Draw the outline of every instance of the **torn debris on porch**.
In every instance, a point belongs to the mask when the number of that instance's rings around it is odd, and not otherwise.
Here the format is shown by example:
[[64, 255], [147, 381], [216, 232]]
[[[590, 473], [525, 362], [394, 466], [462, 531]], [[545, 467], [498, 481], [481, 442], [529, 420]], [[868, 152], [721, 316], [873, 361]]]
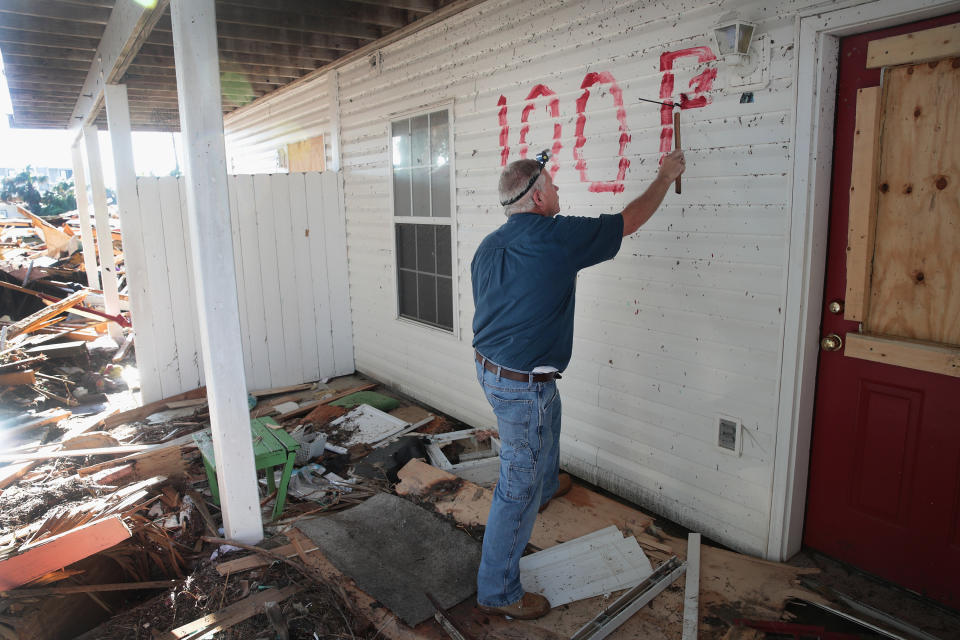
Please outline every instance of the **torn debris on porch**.
[[[204, 388], [124, 411], [129, 392], [108, 390], [102, 408], [49, 407], [7, 429], [0, 512], [0, 638], [58, 639], [185, 638], [304, 638], [342, 636], [361, 638], [446, 638], [435, 613], [473, 638], [568, 638], [673, 556], [685, 557], [686, 541], [663, 534], [646, 514], [579, 485], [540, 514], [521, 570], [526, 587], [549, 594], [557, 606], [545, 619], [529, 622], [494, 619], [474, 609], [474, 578], [491, 489], [455, 473], [497, 468], [495, 433], [467, 428], [378, 388], [376, 395], [400, 404], [387, 413], [377, 396], [364, 394], [382, 408], [350, 402], [358, 391], [370, 392], [378, 385], [356, 376], [251, 393], [251, 438], [273, 435], [290, 444], [282, 465], [259, 472], [266, 540], [256, 547], [224, 539], [215, 489], [198, 446], [210, 426]], [[704, 546], [699, 586], [699, 638], [718, 638], [751, 632], [736, 620], [785, 620], [788, 602], [829, 603], [821, 594], [798, 585], [798, 578], [810, 572]], [[684, 614], [683, 578], [678, 580], [630, 615], [610, 637], [680, 638]], [[87, 354], [92, 366], [110, 354]], [[281, 496], [287, 460], [294, 462]], [[89, 375], [78, 362], [73, 375]], [[43, 615], [53, 605], [62, 615]], [[348, 408], [331, 405], [344, 398]]]

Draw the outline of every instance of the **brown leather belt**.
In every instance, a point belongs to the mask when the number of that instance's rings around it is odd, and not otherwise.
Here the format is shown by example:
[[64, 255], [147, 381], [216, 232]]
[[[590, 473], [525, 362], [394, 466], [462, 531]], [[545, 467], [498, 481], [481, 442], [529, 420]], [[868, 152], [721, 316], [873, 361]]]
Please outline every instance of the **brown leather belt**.
[[559, 372], [540, 373], [534, 374], [525, 373], [500, 367], [492, 362], [484, 358], [479, 352], [475, 351], [475, 358], [477, 362], [482, 362], [485, 369], [490, 372], [497, 373], [504, 378], [516, 381], [524, 382], [528, 381], [537, 382], [547, 382], [562, 378]]

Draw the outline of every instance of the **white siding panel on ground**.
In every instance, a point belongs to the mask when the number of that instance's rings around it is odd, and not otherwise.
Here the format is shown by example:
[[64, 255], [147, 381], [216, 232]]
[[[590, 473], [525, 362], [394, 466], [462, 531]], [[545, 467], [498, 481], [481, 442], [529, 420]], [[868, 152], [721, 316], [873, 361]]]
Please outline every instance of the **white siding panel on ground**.
[[[279, 387], [353, 372], [352, 333], [342, 208], [339, 204], [339, 177], [334, 173], [231, 175], [228, 181], [246, 383], [252, 388]], [[149, 292], [149, 312], [136, 319], [137, 344], [144, 357], [138, 359], [141, 369], [143, 401], [149, 402], [203, 385], [203, 369], [195, 306], [194, 281], [185, 216], [185, 184], [176, 178], [139, 178], [138, 183], [142, 220], [142, 237], [127, 250], [145, 250], [146, 283], [130, 290]]]
[[[570, 471], [743, 551], [767, 553], [778, 420], [790, 230], [795, 104], [795, 26], [798, 15], [859, 3], [806, 0], [722, 2], [715, 0], [601, 0], [525, 2], [518, 0], [489, 0], [381, 49], [382, 65], [358, 59], [225, 117], [229, 154], [237, 171], [257, 171], [265, 158], [297, 129], [332, 136], [330, 112], [338, 109], [351, 306], [358, 369], [476, 426], [495, 422], [475, 380], [470, 342], [473, 311], [469, 264], [482, 238], [504, 221], [495, 190], [503, 153], [510, 161], [552, 147], [563, 213], [590, 216], [618, 211], [655, 176], [663, 133], [668, 140], [673, 127], [661, 125], [660, 107], [641, 101], [703, 96], [704, 105], [680, 112], [688, 167], [681, 196], [669, 193], [662, 209], [637, 233], [626, 239], [617, 258], [580, 274], [574, 356], [560, 387], [565, 402], [562, 462]], [[398, 319], [389, 158], [391, 119], [453, 101], [458, 309], [458, 336]], [[770, 80], [749, 95], [731, 88], [735, 72], [714, 57], [713, 27], [734, 7], [770, 43], [770, 59], [758, 62]], [[743, 453], [734, 456], [715, 447], [718, 415], [743, 421]], [[624, 160], [630, 163], [619, 183], [616, 173]]]

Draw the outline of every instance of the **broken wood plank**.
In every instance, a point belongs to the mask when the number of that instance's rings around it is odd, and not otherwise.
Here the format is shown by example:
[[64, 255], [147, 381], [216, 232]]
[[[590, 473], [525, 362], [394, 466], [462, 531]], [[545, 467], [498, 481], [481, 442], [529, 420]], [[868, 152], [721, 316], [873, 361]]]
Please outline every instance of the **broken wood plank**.
[[119, 516], [111, 516], [75, 528], [47, 540], [42, 544], [16, 556], [0, 561], [0, 590], [9, 590], [60, 568], [64, 567], [109, 548], [130, 537], [131, 533]]
[[23, 333], [28, 333], [41, 324], [78, 304], [86, 297], [88, 290], [81, 290], [53, 304], [30, 315], [11, 325], [8, 330], [7, 340]]
[[[216, 569], [220, 575], [226, 575], [270, 565], [276, 560], [262, 555], [255, 554], [223, 562], [216, 565]], [[292, 558], [298, 556], [298, 550], [293, 543], [271, 549], [275, 554], [279, 554], [288, 558]], [[303, 549], [305, 553], [310, 554], [319, 550], [317, 546], [310, 541]]]
[[174, 402], [182, 400], [202, 398], [206, 398], [206, 387], [200, 387], [195, 389], [178, 394], [144, 405], [140, 407], [116, 414], [106, 419], [103, 424], [104, 428], [108, 430], [125, 423], [133, 422], [142, 420], [152, 414], [166, 409], [166, 404], [170, 402]]
[[0, 592], [0, 597], [9, 598], [25, 598], [56, 595], [63, 595], [92, 592], [103, 592], [152, 589], [166, 589], [179, 584], [180, 580], [162, 580], [154, 581], [106, 584], [76, 585], [58, 587], [36, 588], [23, 588]]
[[69, 450], [64, 450], [8, 455], [0, 455], [0, 463], [17, 463], [29, 461], [40, 461], [68, 457], [81, 457], [99, 455], [122, 455], [139, 452], [152, 446], [150, 445], [120, 445], [122, 446]]
[[175, 409], [182, 408], [199, 406], [207, 404], [206, 398], [197, 398], [193, 399], [189, 399], [169, 402], [165, 405], [167, 409]]
[[354, 393], [375, 388], [378, 384], [372, 383], [336, 393], [330, 396], [314, 402], [306, 403], [298, 408], [278, 416], [276, 418], [278, 422], [309, 413], [317, 407], [324, 405]]
[[14, 372], [0, 374], [0, 386], [19, 386], [36, 384], [36, 375], [34, 371], [27, 369], [29, 370]]
[[700, 557], [700, 534], [691, 532], [688, 536], [685, 585], [682, 640], [697, 640], [699, 623], [699, 603]]
[[269, 389], [263, 389], [251, 391], [248, 393], [258, 398], [263, 396], [267, 396], [306, 390], [312, 388], [315, 383], [304, 383], [293, 385]]
[[183, 436], [188, 442], [181, 438], [161, 445], [146, 445], [148, 448], [138, 453], [78, 469], [77, 473], [81, 476], [88, 476], [119, 465], [132, 464], [132, 478], [140, 480], [159, 475], [164, 475], [170, 477], [178, 477], [186, 474], [186, 467], [182, 458], [184, 449], [193, 446], [192, 435]]
[[301, 587], [294, 585], [279, 589], [268, 589], [243, 599], [218, 611], [164, 633], [156, 634], [154, 640], [181, 640], [200, 637], [200, 635], [211, 636], [216, 632], [224, 630], [263, 611], [266, 602], [280, 602], [300, 591]]
[[59, 409], [54, 409], [39, 415], [35, 419], [28, 422], [3, 428], [3, 435], [8, 438], [13, 435], [29, 431], [50, 424], [57, 423], [73, 415], [70, 411]]
[[[643, 532], [654, 521], [649, 516], [575, 484], [566, 496], [551, 501], [550, 507], [538, 516], [530, 542], [541, 549], [588, 534], [614, 523], [628, 535]], [[492, 492], [418, 460], [413, 460], [397, 473], [402, 483], [396, 486], [397, 495], [428, 499], [439, 514], [452, 516], [462, 524], [485, 525], [492, 498]]]

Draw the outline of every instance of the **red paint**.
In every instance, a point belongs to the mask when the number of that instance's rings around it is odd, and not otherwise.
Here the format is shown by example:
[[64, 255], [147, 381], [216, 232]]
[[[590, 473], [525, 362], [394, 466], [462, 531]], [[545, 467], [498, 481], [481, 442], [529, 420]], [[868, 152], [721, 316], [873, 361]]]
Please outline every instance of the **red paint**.
[[667, 71], [672, 70], [675, 60], [682, 57], [697, 56], [698, 62], [703, 63], [710, 61], [716, 60], [716, 57], [710, 48], [706, 46], [700, 46], [668, 52], [661, 54], [660, 63], [660, 71]]
[[[582, 82], [581, 87], [584, 91], [576, 102], [577, 115], [575, 145], [573, 151], [575, 162], [575, 168], [579, 171], [581, 182], [589, 182], [588, 190], [593, 193], [608, 192], [619, 193], [624, 190], [623, 180], [631, 162], [624, 156], [626, 145], [631, 139], [627, 125], [622, 93], [612, 74], [608, 72], [591, 72], [586, 74]], [[581, 150], [587, 140], [583, 135], [586, 119], [585, 111], [587, 102], [590, 96], [590, 88], [596, 84], [603, 84], [610, 85], [609, 89], [616, 109], [621, 135], [619, 141], [619, 159], [617, 177], [610, 181], [590, 181], [587, 176], [586, 163]]]
[[[547, 111], [553, 119], [559, 119], [559, 100], [553, 90], [543, 84], [536, 84], [526, 97], [527, 103], [522, 110], [519, 154], [520, 158], [527, 158], [529, 147], [527, 141], [527, 137], [530, 127], [528, 122], [530, 114], [535, 110], [535, 99], [542, 97], [550, 98], [546, 107]], [[561, 140], [562, 134], [562, 125], [558, 122], [554, 124], [553, 142], [551, 153], [555, 159], [562, 146]], [[552, 178], [559, 169], [559, 163], [555, 160], [549, 169]]]
[[[674, 62], [678, 59], [684, 57], [696, 57], [701, 64], [716, 60], [716, 56], [709, 47], [701, 46], [661, 53], [660, 64], [660, 69], [665, 72], [661, 81], [660, 94], [660, 100], [669, 100], [674, 103], [673, 99], [675, 84], [675, 78], [672, 72]], [[689, 85], [694, 95], [681, 94], [679, 104], [681, 110], [697, 108], [701, 108], [710, 103], [711, 99], [709, 93], [717, 76], [717, 68], [709, 68], [696, 75], [690, 80]], [[661, 106], [661, 118], [660, 153], [665, 154], [672, 150], [673, 143], [673, 108], [669, 106]]]
[[507, 101], [505, 96], [500, 95], [497, 103], [500, 108], [498, 114], [500, 129], [499, 143], [501, 148], [501, 166], [506, 166], [509, 155], [509, 148], [508, 144], [509, 136], [509, 129], [507, 117]]
[[[805, 544], [843, 561], [956, 608], [960, 607], [960, 426], [960, 378], [941, 375], [848, 357], [842, 352], [820, 352], [816, 388], [804, 538]], [[849, 196], [857, 89], [880, 85], [881, 69], [865, 69], [867, 44], [877, 39], [960, 22], [960, 13], [847, 38], [841, 41], [828, 240], [821, 336], [857, 332], [858, 324], [824, 310], [830, 301], [843, 299], [846, 288], [846, 255]], [[957, 145], [956, 132], [943, 145]]]

